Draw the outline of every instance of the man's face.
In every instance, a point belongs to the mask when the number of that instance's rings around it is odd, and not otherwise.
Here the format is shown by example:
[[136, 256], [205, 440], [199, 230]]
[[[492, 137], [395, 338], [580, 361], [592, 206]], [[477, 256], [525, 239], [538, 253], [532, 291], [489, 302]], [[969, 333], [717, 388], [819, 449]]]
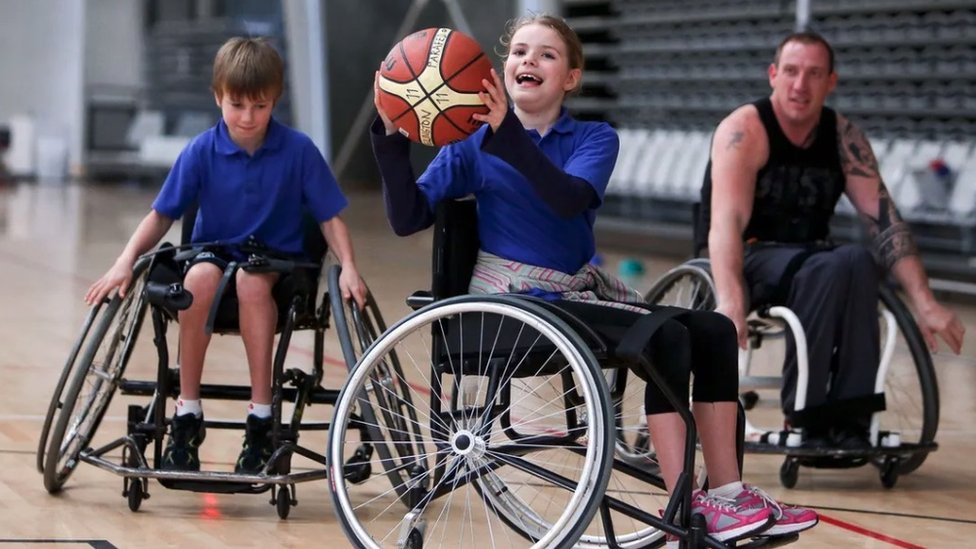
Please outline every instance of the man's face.
[[837, 74], [830, 71], [828, 51], [820, 44], [808, 44], [792, 41], [784, 45], [777, 64], [770, 65], [768, 73], [770, 85], [773, 91], [771, 98], [780, 116], [786, 118], [782, 122], [797, 124], [818, 120], [826, 98], [836, 86]]

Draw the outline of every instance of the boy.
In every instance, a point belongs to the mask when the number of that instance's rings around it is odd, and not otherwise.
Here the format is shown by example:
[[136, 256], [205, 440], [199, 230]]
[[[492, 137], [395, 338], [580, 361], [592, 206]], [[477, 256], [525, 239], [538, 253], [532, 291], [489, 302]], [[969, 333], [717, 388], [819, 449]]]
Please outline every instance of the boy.
[[[212, 90], [222, 116], [215, 126], [193, 139], [178, 157], [150, 211], [138, 227], [113, 266], [88, 291], [85, 298], [89, 304], [98, 303], [116, 288], [123, 296], [130, 286], [135, 259], [155, 246], [177, 218], [196, 200], [199, 206], [191, 241], [237, 244], [253, 237], [273, 250], [291, 254], [302, 254], [302, 214], [307, 209], [316, 219], [329, 246], [342, 265], [340, 285], [344, 298], [364, 304], [365, 288], [357, 272], [347, 228], [337, 214], [348, 204], [324, 159], [308, 137], [275, 121], [270, 114], [283, 89], [283, 60], [264, 38], [231, 38], [220, 48], [214, 60]], [[187, 262], [183, 285], [194, 297], [192, 305], [180, 313], [181, 391], [162, 463], [163, 470], [199, 471], [198, 448], [205, 436], [200, 395], [201, 372], [210, 336], [204, 327], [222, 275], [229, 261], [244, 259], [231, 252], [204, 251]], [[238, 269], [235, 279], [241, 332], [249, 367], [253, 395], [246, 420], [245, 441], [234, 471], [252, 474], [261, 472], [271, 454], [271, 360], [277, 312], [271, 291], [278, 278], [278, 273], [250, 273]]]

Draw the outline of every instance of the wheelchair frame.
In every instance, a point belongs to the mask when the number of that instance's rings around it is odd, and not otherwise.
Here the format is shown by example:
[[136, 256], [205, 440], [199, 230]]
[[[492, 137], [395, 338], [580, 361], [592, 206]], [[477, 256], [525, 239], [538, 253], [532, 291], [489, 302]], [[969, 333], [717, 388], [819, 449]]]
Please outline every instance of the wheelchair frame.
[[[327, 264], [315, 265], [317, 277], [306, 294], [295, 292], [284, 315], [272, 364], [273, 423], [272, 438], [275, 449], [264, 471], [258, 474], [207, 471], [193, 472], [160, 470], [163, 439], [170, 421], [165, 414], [166, 400], [179, 394], [178, 370], [169, 367], [169, 352], [166, 336], [168, 322], [175, 321], [178, 310], [171, 300], [183, 290], [176, 284], [160, 290], [160, 284], [149, 279], [152, 269], [161, 256], [192, 247], [163, 247], [140, 258], [134, 268], [133, 285], [124, 298], [115, 295], [92, 307], [66, 363], [49, 406], [37, 452], [37, 468], [44, 476], [45, 488], [52, 494], [60, 491], [78, 464], [85, 462], [123, 477], [123, 495], [134, 512], [149, 495], [149, 479], [155, 479], [168, 488], [217, 493], [259, 493], [272, 490], [271, 502], [282, 519], [287, 518], [291, 506], [296, 505], [296, 483], [326, 478], [326, 469], [291, 472], [291, 455], [300, 455], [324, 466], [326, 457], [297, 443], [300, 430], [328, 430], [329, 422], [302, 423], [304, 408], [312, 404], [335, 404], [339, 390], [322, 388], [325, 331], [334, 318], [347, 367], [351, 369], [365, 343], [384, 324], [371, 292], [367, 296], [367, 308], [363, 311], [343, 301], [338, 287], [339, 267], [332, 264], [323, 278]], [[128, 406], [126, 435], [93, 449], [90, 444], [117, 390], [120, 394], [151, 397], [149, 404]], [[123, 377], [146, 316], [150, 315], [158, 361], [156, 380], [134, 380]], [[296, 329], [315, 330], [311, 372], [283, 368], [291, 336]], [[202, 384], [202, 399], [249, 400], [250, 386]], [[307, 265], [257, 256], [251, 262], [278, 272], [293, 272]], [[244, 423], [204, 420], [207, 428], [242, 429]], [[282, 406], [285, 401], [295, 403], [289, 422], [282, 423]], [[121, 463], [112, 462], [107, 454], [122, 448]], [[322, 278], [328, 287], [317, 295]], [[350, 341], [354, 332], [358, 342]]]
[[[690, 410], [665, 386], [664, 392], [686, 423], [685, 471], [659, 517], [637, 503], [633, 482], [663, 491], [663, 483], [655, 469], [617, 452], [626, 370], [608, 387], [602, 368], [611, 355], [603, 342], [577, 318], [551, 303], [519, 295], [465, 295], [477, 248], [474, 201], [445, 201], [438, 205], [434, 233], [432, 290], [408, 297], [415, 311], [380, 334], [355, 366], [337, 402], [329, 438], [328, 464], [336, 513], [350, 542], [356, 547], [421, 548], [427, 539], [477, 544], [475, 516], [484, 517], [489, 536], [502, 535], [495, 526], [512, 528], [533, 547], [631, 548], [662, 546], [666, 533], [682, 537], [692, 547], [727, 547], [708, 536], [703, 517], [689, 513], [696, 433]], [[351, 416], [356, 411], [373, 410], [375, 420], [367, 423], [368, 437], [389, 440], [386, 455], [374, 460], [394, 483], [394, 489], [374, 488], [370, 478], [356, 489], [345, 478], [345, 464], [357, 442], [346, 437], [356, 425]], [[797, 540], [796, 535], [758, 540], [747, 546], [774, 546]], [[412, 398], [413, 414], [396, 397], [404, 386]], [[452, 512], [461, 512], [462, 525], [447, 522]], [[663, 383], [653, 368], [646, 368], [650, 381]], [[520, 347], [523, 335], [531, 344]], [[485, 511], [471, 509], [480, 502]]]
[[[882, 283], [879, 289], [880, 304], [879, 311], [882, 333], [881, 359], [875, 384], [875, 393], [885, 393], [899, 333], [903, 339], [914, 366], [920, 405], [921, 425], [910, 434], [902, 433], [884, 425], [886, 418], [883, 411], [872, 414], [870, 437], [872, 448], [861, 450], [830, 448], [803, 448], [803, 430], [761, 429], [747, 424], [746, 452], [785, 455], [779, 479], [785, 488], [795, 487], [800, 466], [827, 468], [857, 467], [870, 463], [878, 467], [882, 484], [889, 489], [895, 485], [899, 476], [913, 472], [925, 461], [927, 454], [938, 448], [935, 438], [938, 426], [939, 403], [937, 382], [931, 357], [910, 311], [889, 285]], [[750, 371], [753, 351], [760, 347], [764, 339], [793, 337], [797, 350], [798, 363], [796, 411], [804, 410], [809, 369], [807, 361], [805, 334], [795, 314], [788, 307], [772, 306], [756, 310], [749, 320], [749, 348], [739, 352], [740, 386], [748, 391], [744, 395], [746, 409], [752, 408], [758, 397], [755, 389], [778, 389], [782, 382], [779, 376], [751, 376]], [[713, 310], [716, 302], [709, 261], [703, 258], [694, 258], [671, 270], [655, 283], [645, 296], [649, 303], [661, 303], [684, 283], [688, 284], [690, 293], [676, 298], [682, 300], [678, 305]]]

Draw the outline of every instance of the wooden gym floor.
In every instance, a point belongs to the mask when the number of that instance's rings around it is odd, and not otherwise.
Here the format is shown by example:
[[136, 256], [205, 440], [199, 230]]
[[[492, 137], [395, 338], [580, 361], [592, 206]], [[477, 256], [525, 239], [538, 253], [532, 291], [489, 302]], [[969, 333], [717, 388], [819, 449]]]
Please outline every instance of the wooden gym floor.
[[[87, 310], [81, 299], [87, 286], [110, 265], [151, 203], [155, 190], [131, 186], [52, 186], [25, 184], [0, 189], [0, 436], [0, 549], [11, 547], [342, 547], [348, 545], [333, 511], [326, 481], [298, 485], [298, 502], [287, 521], [279, 520], [266, 495], [218, 495], [168, 490], [151, 481], [150, 496], [138, 513], [130, 512], [122, 495], [121, 478], [82, 463], [58, 496], [47, 494], [35, 466], [36, 444], [53, 387]], [[822, 513], [822, 524], [802, 536], [796, 547], [963, 547], [976, 543], [976, 332], [976, 307], [956, 305], [970, 331], [962, 357], [941, 353], [935, 357], [942, 402], [938, 449], [916, 473], [901, 478], [893, 489], [882, 488], [875, 467], [840, 470], [801, 469], [797, 488], [788, 491], [779, 485], [780, 456], [746, 455], [745, 478], [785, 501], [815, 507]], [[430, 257], [430, 233], [398, 239], [387, 226], [378, 192], [356, 192], [344, 217], [351, 229], [361, 271], [377, 297], [388, 324], [409, 313], [402, 298], [428, 284]], [[246, 367], [240, 342], [230, 337], [214, 338], [205, 372], [205, 382], [246, 383]], [[206, 468], [230, 470], [240, 447], [240, 433], [210, 431], [201, 453]], [[108, 441], [124, 432], [124, 405], [140, 400], [117, 397], [95, 439]], [[653, 257], [651, 241], [642, 259], [648, 271], [637, 285], [643, 291], [675, 261]], [[209, 418], [243, 419], [245, 402], [204, 402]], [[340, 352], [331, 342], [327, 350], [327, 387], [338, 387], [344, 376]], [[293, 343], [288, 364], [309, 361], [311, 342], [300, 337]], [[312, 433], [303, 437], [303, 443], [324, 453], [324, 434]], [[307, 419], [328, 419], [332, 408], [321, 406], [310, 409]], [[622, 255], [604, 248], [608, 267], [615, 268]], [[152, 374], [155, 362], [129, 368]]]

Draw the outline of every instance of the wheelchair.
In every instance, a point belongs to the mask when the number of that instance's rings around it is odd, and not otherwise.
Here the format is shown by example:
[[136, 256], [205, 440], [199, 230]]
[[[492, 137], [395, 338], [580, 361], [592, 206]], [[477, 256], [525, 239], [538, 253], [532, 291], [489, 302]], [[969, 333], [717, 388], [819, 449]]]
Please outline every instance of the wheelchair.
[[[641, 432], [623, 432], [643, 410], [626, 392], [633, 362], [620, 356], [594, 331], [559, 305], [524, 295], [466, 295], [478, 247], [475, 201], [442, 201], [435, 213], [432, 288], [406, 298], [413, 311], [377, 337], [353, 369], [335, 407], [327, 454], [335, 512], [352, 546], [363, 548], [420, 548], [426, 545], [630, 548], [663, 546], [666, 533], [681, 537], [690, 547], [726, 547], [707, 536], [703, 516], [690, 514], [691, 478], [695, 456], [695, 427], [688, 407], [665, 387], [664, 392], [684, 419], [690, 435], [685, 448], [685, 467], [673, 495], [669, 499], [652, 454], [634, 447]], [[371, 477], [359, 483], [348, 481], [348, 464], [363, 443], [377, 449], [369, 458]], [[773, 546], [795, 540], [796, 534], [786, 539], [756, 539], [751, 546]], [[662, 382], [652, 368], [645, 368], [651, 382]]]
[[[271, 491], [271, 502], [282, 520], [297, 503], [296, 484], [326, 478], [325, 456], [298, 443], [301, 431], [326, 431], [328, 422], [302, 422], [305, 408], [313, 404], [335, 404], [339, 391], [322, 387], [326, 329], [334, 323], [346, 366], [350, 369], [375, 334], [386, 328], [371, 292], [363, 310], [342, 299], [338, 284], [340, 268], [325, 261], [326, 246], [316, 224], [309, 219], [305, 238], [308, 261], [283, 256], [246, 242], [238, 248], [249, 255], [235, 267], [253, 271], [282, 273], [273, 293], [278, 305], [277, 342], [273, 357], [273, 453], [265, 469], [257, 474], [208, 471], [191, 472], [160, 469], [164, 439], [171, 421], [166, 414], [166, 399], [179, 396], [179, 370], [170, 366], [170, 348], [166, 335], [169, 324], [175, 322], [179, 311], [189, 306], [192, 296], [181, 287], [180, 263], [208, 245], [190, 244], [175, 247], [165, 244], [138, 259], [134, 267], [133, 282], [125, 297], [111, 296], [91, 308], [56, 385], [43, 426], [36, 457], [48, 493], [59, 493], [80, 462], [84, 462], [123, 477], [123, 496], [134, 513], [149, 496], [149, 479], [155, 479], [166, 488], [216, 493], [259, 493]], [[116, 393], [149, 399], [147, 404], [129, 404], [126, 409], [125, 435], [94, 445], [95, 437]], [[207, 326], [216, 334], [237, 334], [237, 298], [230, 289], [218, 295]], [[285, 368], [285, 360], [294, 332], [311, 329], [314, 341], [310, 368]], [[200, 397], [206, 400], [250, 400], [249, 385], [202, 384]], [[152, 361], [152, 348], [138, 343], [149, 317], [156, 367], [153, 379], [131, 379], [125, 373]], [[206, 420], [206, 429], [243, 429], [245, 423]], [[184, 216], [183, 241], [188, 241], [195, 209]], [[351, 479], [369, 474], [354, 463], [349, 465]], [[300, 470], [293, 470], [292, 456], [307, 458]], [[224, 283], [233, 278], [233, 267], [225, 270]], [[285, 416], [285, 402], [293, 404], [290, 418]], [[373, 450], [366, 445], [358, 450], [367, 455]]]
[[[898, 477], [915, 471], [938, 446], [935, 439], [939, 418], [939, 393], [931, 356], [910, 311], [891, 286], [883, 281], [880, 290], [879, 318], [881, 339], [881, 360], [875, 384], [875, 393], [884, 397], [883, 411], [873, 413], [869, 435], [871, 449], [849, 450], [834, 448], [802, 448], [803, 429], [759, 428], [747, 420], [745, 450], [749, 452], [784, 455], [785, 459], [780, 469], [780, 481], [785, 488], [793, 488], [797, 483], [799, 466], [818, 468], [849, 468], [872, 464], [878, 468], [882, 486], [892, 489]], [[757, 359], [752, 354], [765, 343], [791, 337], [796, 344], [798, 360], [797, 398], [794, 411], [804, 410], [808, 372], [805, 335], [798, 319], [788, 308], [781, 306], [764, 306], [752, 311], [748, 320], [748, 348], [739, 354], [740, 385], [744, 407], [758, 414], [759, 391], [766, 389], [779, 390], [783, 382], [777, 375], [755, 375]], [[716, 307], [716, 294], [707, 258], [694, 258], [672, 269], [654, 284], [645, 297], [648, 302], [708, 310]], [[783, 422], [781, 413], [764, 419]]]

